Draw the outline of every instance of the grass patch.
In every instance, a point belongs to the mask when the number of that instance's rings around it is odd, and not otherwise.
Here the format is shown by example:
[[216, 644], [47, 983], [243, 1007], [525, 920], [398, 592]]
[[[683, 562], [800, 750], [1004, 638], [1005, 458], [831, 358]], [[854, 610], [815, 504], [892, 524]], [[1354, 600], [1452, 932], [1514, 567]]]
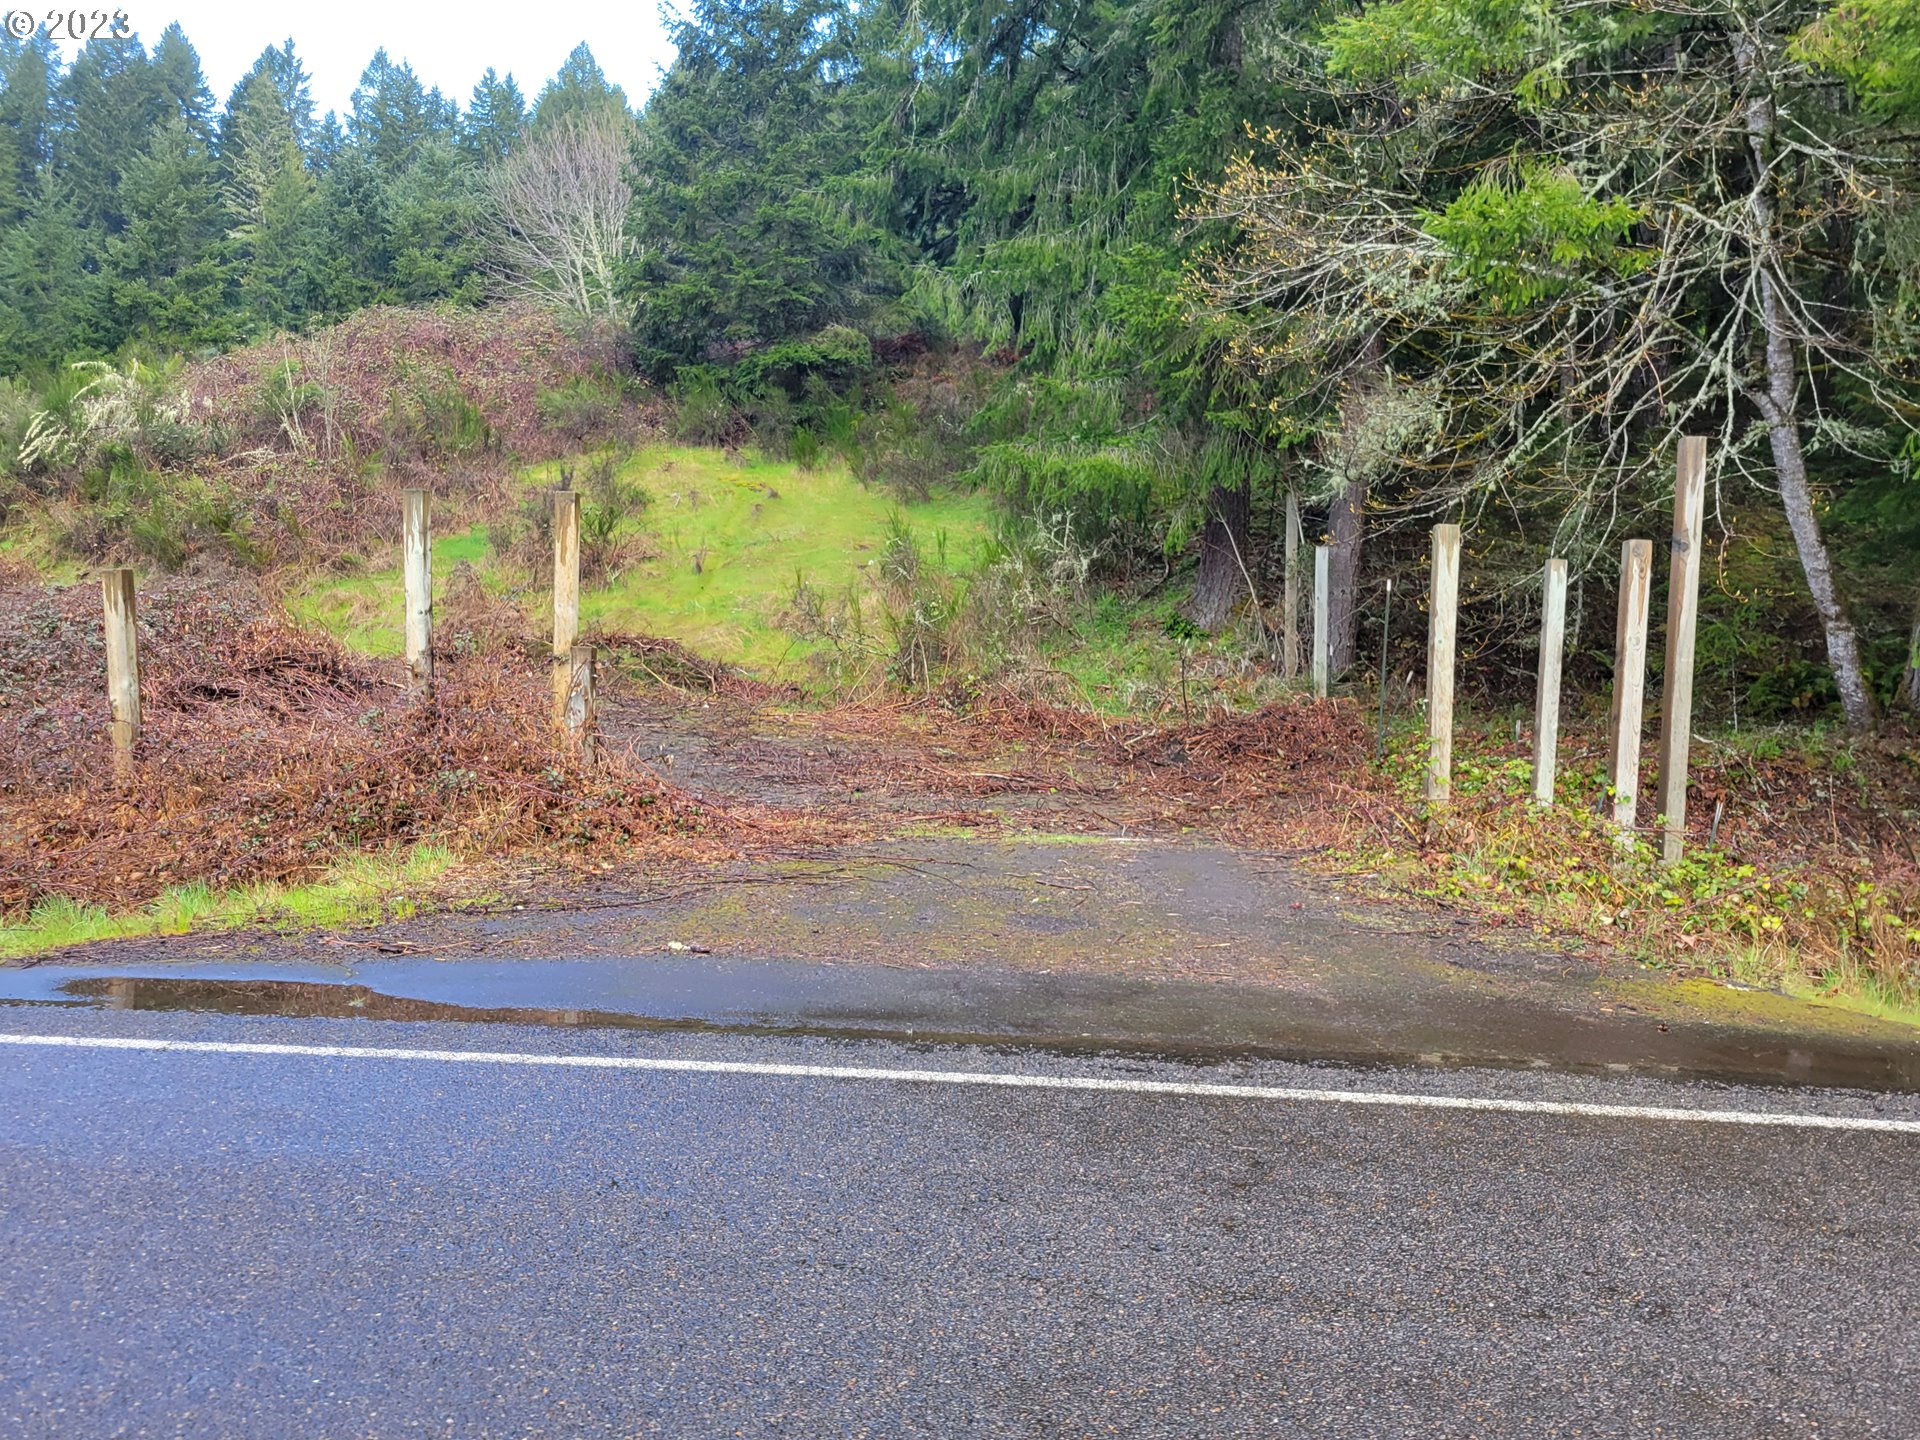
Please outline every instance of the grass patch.
[[[800, 638], [781, 624], [799, 586], [873, 610], [891, 519], [900, 515], [931, 562], [956, 573], [974, 564], [992, 541], [993, 501], [983, 494], [949, 493], [905, 504], [834, 465], [815, 469], [693, 446], [652, 446], [639, 451], [622, 466], [618, 477], [648, 498], [607, 537], [633, 557], [602, 582], [582, 589], [582, 626], [653, 635], [676, 641], [703, 655], [775, 679], [801, 679], [819, 642]], [[324, 629], [361, 653], [389, 657], [402, 652], [400, 573], [396, 562], [348, 576], [313, 575], [290, 584], [285, 601], [296, 622]], [[492, 545], [489, 527], [478, 525], [434, 541], [434, 594], [440, 601], [456, 565], [469, 565], [488, 592], [512, 598], [526, 616], [530, 635], [547, 625], [547, 592]], [[529, 493], [553, 488], [560, 480], [560, 464], [534, 466], [521, 477]]]
[[0, 959], [14, 959], [86, 943], [265, 925], [286, 929], [323, 928], [411, 916], [422, 907], [419, 892], [441, 879], [456, 863], [452, 852], [440, 846], [418, 845], [409, 850], [356, 854], [335, 862], [318, 880], [302, 885], [260, 884], [217, 890], [199, 881], [171, 888], [137, 910], [118, 912], [62, 897], [45, 898], [34, 906], [23, 923], [0, 925]]
[[[291, 584], [284, 601], [290, 616], [303, 627], [323, 630], [364, 655], [386, 658], [404, 653], [401, 572], [397, 563], [349, 575], [310, 576]], [[436, 605], [445, 600], [455, 567], [465, 562], [498, 582], [503, 578], [491, 562], [486, 527], [477, 525], [463, 531], [436, 537], [433, 542], [433, 592]]]

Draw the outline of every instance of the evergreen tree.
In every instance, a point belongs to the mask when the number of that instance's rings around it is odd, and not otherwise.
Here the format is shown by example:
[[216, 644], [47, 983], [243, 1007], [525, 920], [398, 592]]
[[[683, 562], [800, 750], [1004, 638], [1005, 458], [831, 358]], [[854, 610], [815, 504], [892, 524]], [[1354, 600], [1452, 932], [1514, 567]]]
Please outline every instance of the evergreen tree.
[[836, 323], [860, 323], [900, 291], [895, 245], [880, 227], [858, 214], [837, 191], [852, 183], [861, 148], [842, 96], [851, 67], [845, 32], [826, 0], [703, 0], [675, 32], [676, 62], [648, 106], [634, 160], [639, 177], [629, 235], [638, 258], [629, 270], [626, 291], [635, 306], [635, 341], [643, 365], [660, 376], [702, 358], [744, 353]]
[[42, 28], [22, 42], [8, 33], [0, 36], [0, 225], [17, 222], [36, 201], [41, 171], [52, 162], [53, 107], [52, 102], [58, 54]]
[[314, 182], [302, 152], [301, 137], [311, 129], [311, 103], [291, 42], [281, 49], [269, 49], [237, 87], [222, 124], [219, 160], [224, 174], [223, 197], [231, 222], [229, 241], [249, 326], [284, 327], [306, 313], [314, 297], [310, 247]]
[[42, 171], [19, 222], [0, 231], [0, 370], [9, 373], [46, 366], [84, 352], [97, 279], [84, 269], [84, 253], [75, 204], [49, 168]]
[[178, 22], [168, 25], [155, 46], [150, 60], [154, 81], [169, 111], [181, 119], [191, 138], [210, 147], [213, 139], [214, 99], [203, 73], [197, 52], [187, 39]]
[[95, 244], [122, 228], [124, 218], [118, 197], [123, 168], [142, 151], [170, 105], [137, 38], [91, 40], [81, 49], [59, 87], [68, 127], [60, 142], [61, 167], [80, 224], [95, 233]]
[[527, 111], [524, 97], [510, 73], [502, 80], [490, 66], [473, 90], [469, 107], [460, 127], [460, 142], [463, 149], [477, 165], [491, 165], [500, 162], [519, 139], [527, 124]]
[[235, 129], [244, 121], [257, 134], [270, 111], [278, 111], [279, 123], [275, 128], [290, 136], [296, 148], [304, 150], [312, 136], [314, 117], [309, 78], [289, 39], [278, 47], [267, 47], [231, 93], [221, 120], [218, 150], [225, 166], [229, 156], [248, 142]]
[[360, 149], [383, 177], [395, 177], [411, 165], [422, 147], [435, 137], [452, 137], [457, 114], [437, 90], [426, 89], [408, 63], [393, 63], [381, 48], [366, 67], [352, 96], [352, 108], [347, 127], [348, 141]]
[[156, 130], [145, 152], [129, 162], [121, 181], [121, 200], [127, 219], [123, 232], [107, 241], [104, 292], [114, 339], [135, 338], [162, 349], [196, 349], [229, 342], [237, 336], [226, 267], [217, 252], [228, 221], [219, 193], [217, 167], [203, 127], [196, 127], [185, 114], [173, 114]]
[[579, 120], [595, 114], [617, 113], [624, 116], [630, 112], [623, 90], [608, 81], [585, 41], [575, 47], [554, 77], [542, 90], [535, 104], [529, 124], [535, 132], [545, 131], [572, 119]]

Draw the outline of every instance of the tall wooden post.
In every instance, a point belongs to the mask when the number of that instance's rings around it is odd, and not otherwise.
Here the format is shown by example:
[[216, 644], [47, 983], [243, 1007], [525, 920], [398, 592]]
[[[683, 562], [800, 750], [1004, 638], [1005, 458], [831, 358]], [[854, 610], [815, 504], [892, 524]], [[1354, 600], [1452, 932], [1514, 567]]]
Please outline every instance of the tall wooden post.
[[576, 644], [570, 647], [565, 670], [567, 693], [562, 714], [564, 726], [584, 762], [592, 764], [598, 756], [596, 665], [595, 648], [589, 644]]
[[1616, 641], [1616, 659], [1610, 719], [1609, 774], [1614, 793], [1613, 819], [1625, 834], [1630, 834], [1636, 823], [1643, 720], [1645, 673], [1653, 548], [1651, 540], [1627, 540], [1623, 547]]
[[1301, 556], [1303, 545], [1299, 503], [1296, 492], [1289, 486], [1285, 499], [1282, 641], [1282, 679], [1296, 679], [1302, 668], [1302, 652], [1299, 621]]
[[554, 723], [563, 724], [571, 685], [570, 676], [571, 654], [579, 633], [580, 569], [580, 495], [571, 489], [553, 491], [552, 527], [554, 542], [552, 673]]
[[1314, 584], [1312, 626], [1312, 679], [1315, 696], [1324, 700], [1329, 692], [1329, 601], [1331, 548], [1325, 545], [1315, 546]]
[[104, 572], [102, 582], [108, 689], [114, 776], [122, 785], [131, 781], [141, 726], [141, 703], [134, 572], [126, 567]]
[[1680, 861], [1684, 846], [1704, 501], [1706, 445], [1705, 437], [1683, 437], [1679, 445], [1671, 543], [1670, 582], [1658, 762], [1658, 793], [1664, 822], [1663, 863], [1670, 866]]
[[1429, 765], [1425, 794], [1430, 802], [1445, 803], [1450, 799], [1458, 593], [1461, 555], [1461, 530], [1456, 524], [1435, 525], [1431, 538], [1428, 690]]
[[431, 692], [433, 681], [433, 662], [431, 638], [431, 542], [427, 491], [409, 488], [403, 493], [402, 560], [405, 613], [404, 622], [405, 650], [413, 691], [421, 697]]
[[1566, 560], [1555, 558], [1547, 560], [1543, 578], [1543, 605], [1537, 675], [1533, 776], [1533, 799], [1542, 806], [1553, 804], [1556, 774], [1561, 681], [1568, 583]]

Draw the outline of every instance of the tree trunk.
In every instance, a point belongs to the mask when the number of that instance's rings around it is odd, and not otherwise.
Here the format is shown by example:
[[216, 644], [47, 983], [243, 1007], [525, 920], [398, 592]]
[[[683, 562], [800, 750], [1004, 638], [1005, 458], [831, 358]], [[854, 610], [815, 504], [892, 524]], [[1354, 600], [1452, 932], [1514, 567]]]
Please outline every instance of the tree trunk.
[[1245, 566], [1250, 514], [1250, 484], [1245, 481], [1234, 487], [1215, 485], [1210, 492], [1207, 519], [1202, 535], [1199, 565], [1189, 616], [1197, 627], [1210, 632], [1219, 630], [1230, 616], [1238, 599], [1249, 593], [1248, 571]]
[[[1837, 588], [1829, 554], [1821, 532], [1808, 479], [1797, 415], [1799, 376], [1790, 320], [1779, 287], [1784, 277], [1776, 236], [1774, 202], [1768, 187], [1768, 155], [1772, 149], [1777, 116], [1770, 91], [1756, 84], [1746, 103], [1746, 129], [1756, 175], [1752, 197], [1757, 243], [1765, 248], [1755, 256], [1765, 348], [1766, 386], [1751, 395], [1767, 426], [1782, 503], [1814, 604], [1823, 626], [1828, 658], [1848, 728], [1857, 734], [1871, 730], [1876, 720], [1874, 700], [1864, 675], [1857, 634]], [[1756, 41], [1738, 34], [1731, 40], [1737, 67], [1753, 85], [1758, 58]]]
[[1304, 549], [1298, 496], [1290, 484], [1286, 490], [1283, 535], [1284, 563], [1281, 672], [1284, 679], [1291, 680], [1298, 677], [1302, 668], [1302, 650], [1300, 628], [1301, 578]]
[[[1329, 670], [1335, 678], [1350, 671], [1356, 663], [1359, 615], [1358, 587], [1369, 480], [1362, 466], [1353, 465], [1341, 490], [1333, 496], [1329, 519], [1330, 543], [1329, 568]], [[1384, 360], [1384, 347], [1378, 331], [1367, 338], [1355, 368], [1342, 428], [1350, 433], [1363, 422], [1368, 393], [1375, 383]]]
[[1910, 638], [1908, 662], [1901, 689], [1904, 702], [1908, 709], [1920, 714], [1920, 606], [1917, 606]]

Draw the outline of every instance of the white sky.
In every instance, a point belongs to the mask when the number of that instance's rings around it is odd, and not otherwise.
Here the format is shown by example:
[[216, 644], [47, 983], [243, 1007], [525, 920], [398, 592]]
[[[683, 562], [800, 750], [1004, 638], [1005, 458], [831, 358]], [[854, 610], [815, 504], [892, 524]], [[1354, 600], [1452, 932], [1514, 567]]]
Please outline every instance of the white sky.
[[[464, 108], [473, 86], [488, 66], [515, 77], [530, 104], [576, 44], [585, 39], [609, 79], [636, 105], [650, 93], [673, 54], [653, 0], [563, 5], [558, 9], [499, 0], [439, 0], [310, 0], [306, 3], [243, 3], [239, 0], [114, 0], [149, 50], [169, 23], [178, 20], [197, 52], [217, 103], [221, 104], [263, 49], [291, 37], [311, 79], [316, 116], [333, 109], [344, 118], [358, 77], [377, 48], [384, 46], [392, 60], [409, 62], [427, 85], [437, 87]], [[37, 8], [38, 0], [14, 0]]]

